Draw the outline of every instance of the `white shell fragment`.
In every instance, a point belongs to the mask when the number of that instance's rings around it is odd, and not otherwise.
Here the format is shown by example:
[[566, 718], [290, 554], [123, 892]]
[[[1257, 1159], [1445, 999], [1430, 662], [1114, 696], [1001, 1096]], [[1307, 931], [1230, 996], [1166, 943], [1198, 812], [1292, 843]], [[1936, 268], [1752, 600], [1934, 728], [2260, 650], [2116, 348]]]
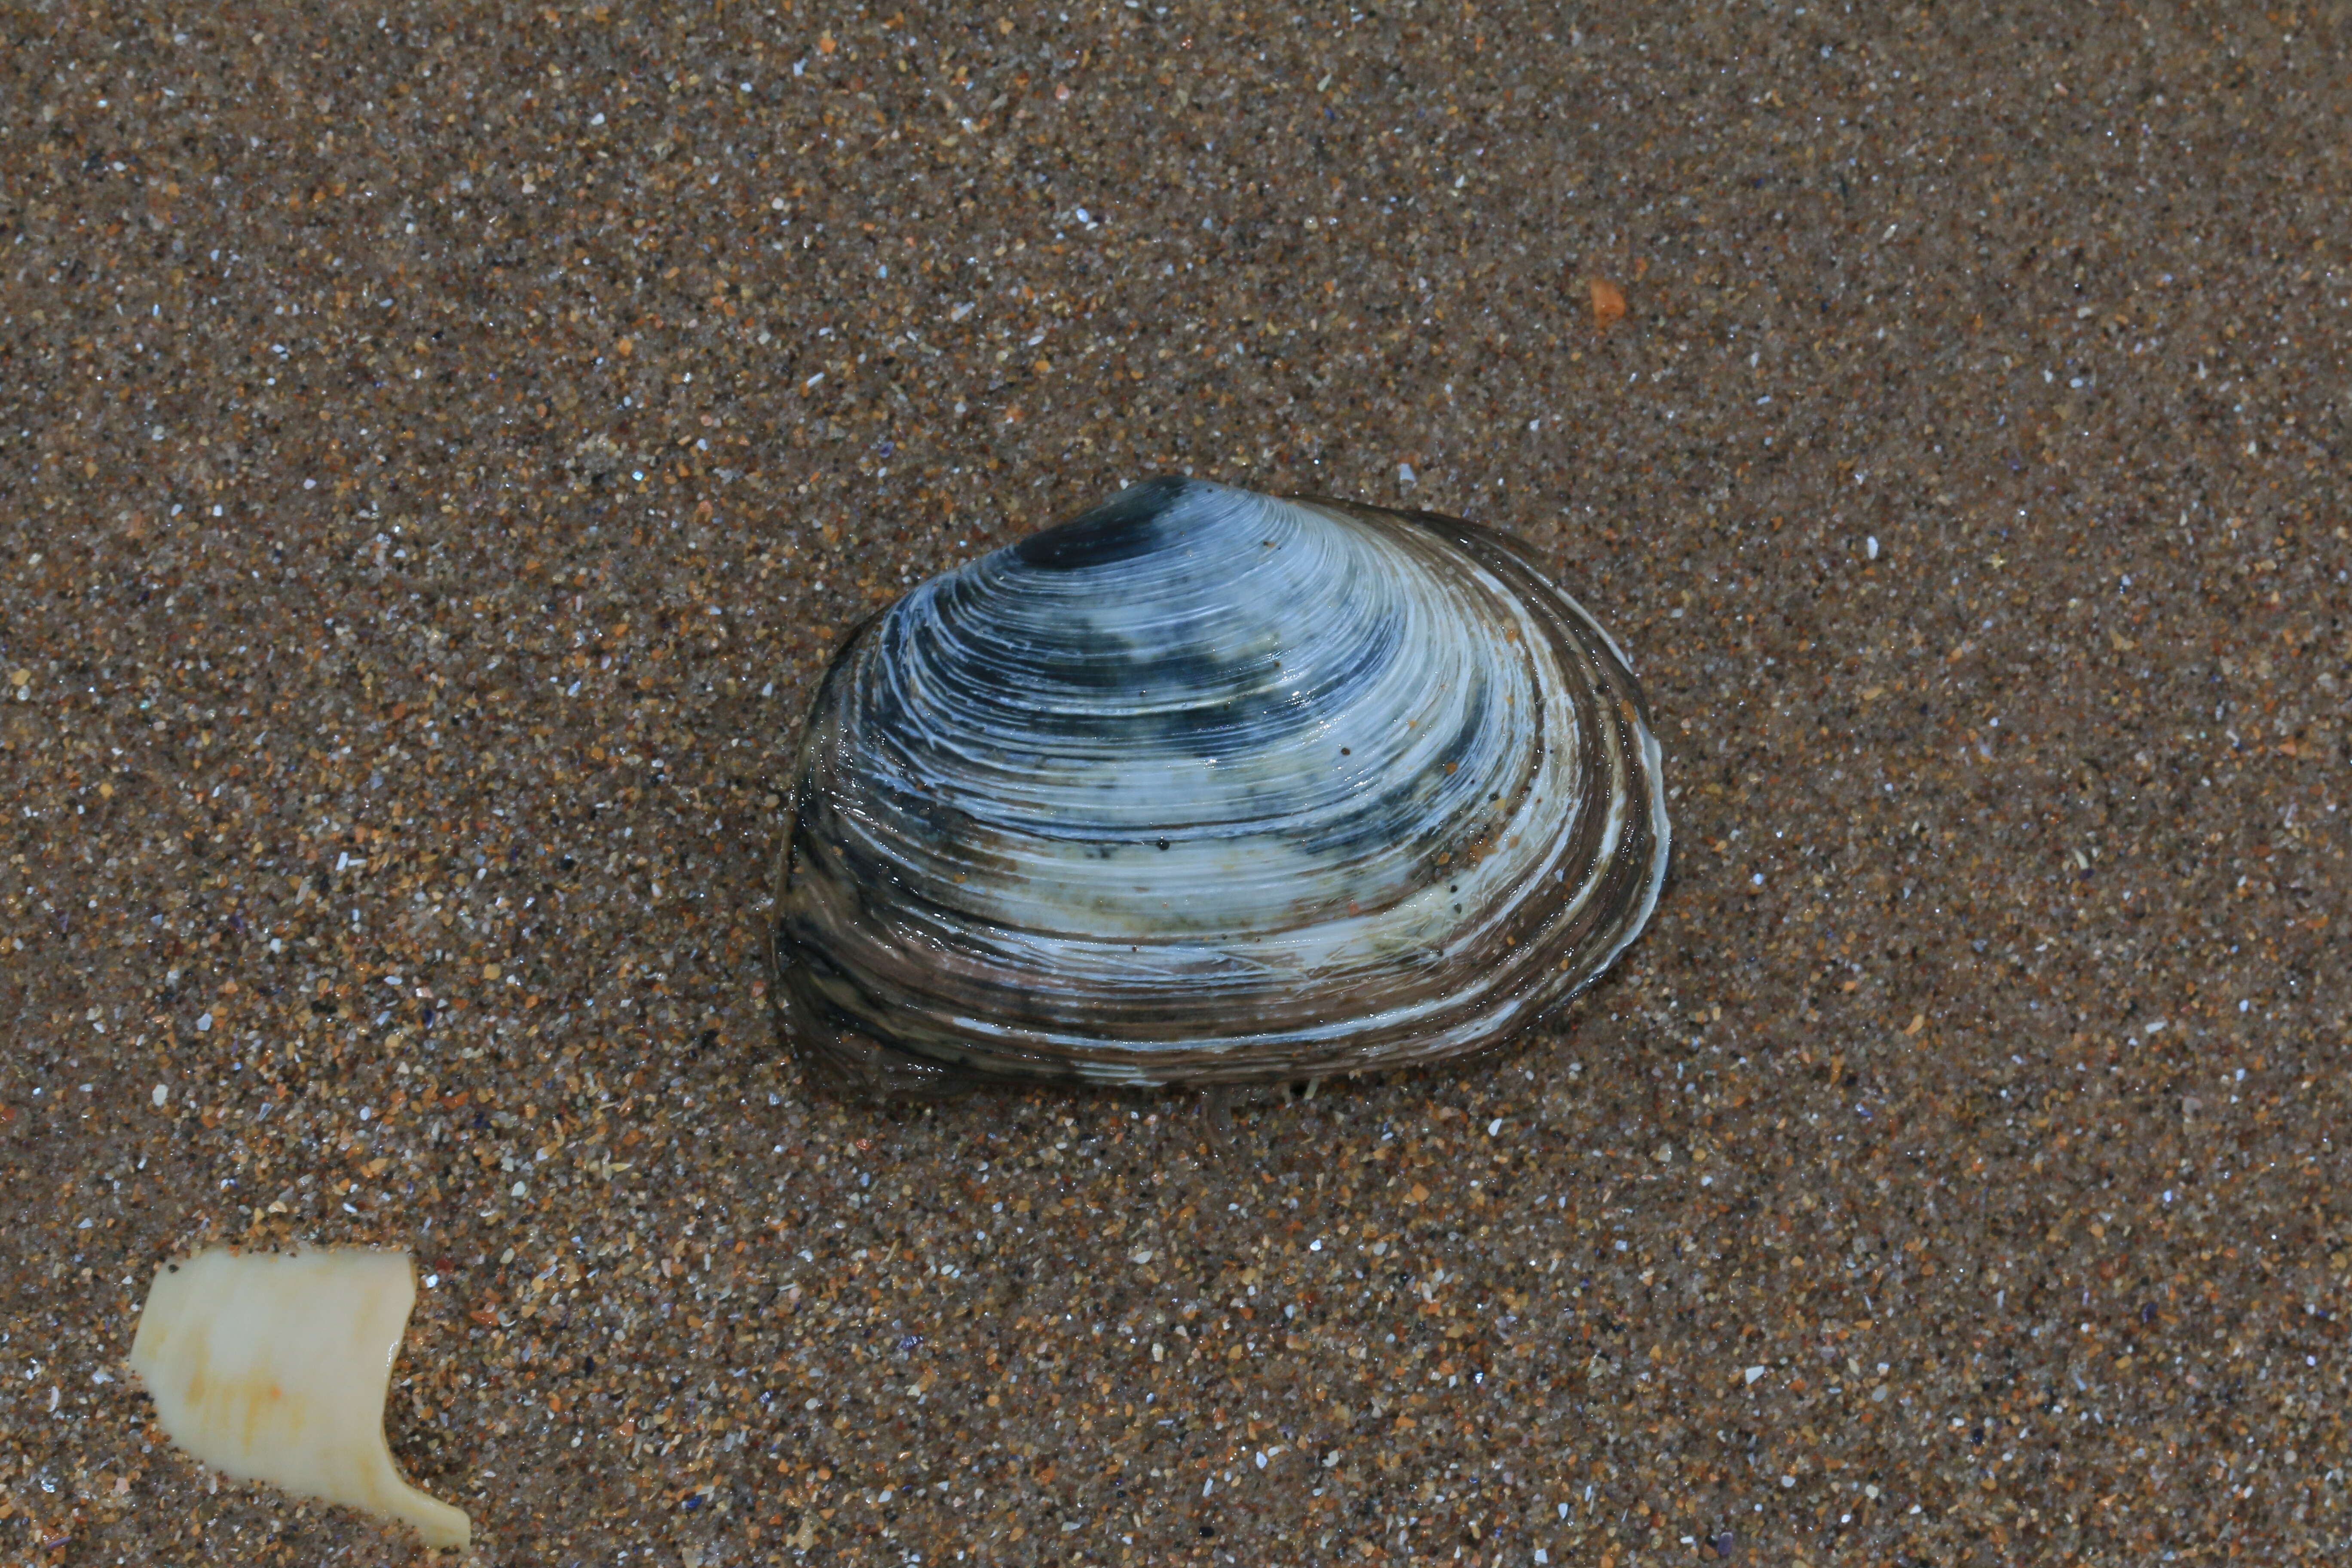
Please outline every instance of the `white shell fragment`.
[[825, 672], [800, 745], [778, 889], [777, 994], [785, 1031], [821, 1059], [887, 1093], [950, 1089], [972, 1078], [1052, 1079], [1137, 1085], [1303, 1078], [1458, 1056], [1498, 1042], [1603, 971], [1647, 921], [1666, 867], [1668, 835], [1655, 747], [1633, 677], [1608, 636], [1507, 536], [1454, 520], [1162, 478], [1131, 489], [1090, 513], [925, 583], [858, 630]]
[[413, 1265], [404, 1252], [332, 1247], [291, 1255], [238, 1254], [216, 1247], [165, 1267], [152, 1286], [128, 1361], [153, 1398], [159, 1420], [174, 1443], [199, 1462], [230, 1477], [264, 1481], [290, 1493], [348, 1505], [410, 1525], [429, 1547], [464, 1547], [471, 1537], [466, 1512], [416, 1489], [399, 1473], [383, 1434], [383, 1412], [392, 1368], [415, 1297]]

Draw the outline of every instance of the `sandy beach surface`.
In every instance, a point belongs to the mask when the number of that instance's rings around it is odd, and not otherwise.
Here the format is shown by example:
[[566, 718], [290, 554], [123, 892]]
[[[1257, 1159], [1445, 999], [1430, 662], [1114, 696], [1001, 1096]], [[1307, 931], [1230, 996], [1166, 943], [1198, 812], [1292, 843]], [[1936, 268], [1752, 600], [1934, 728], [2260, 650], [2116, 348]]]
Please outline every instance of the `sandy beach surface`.
[[[414, 1479], [471, 1512], [480, 1564], [2145, 1563], [2320, 1561], [2347, 1543], [2347, 871], [2352, 46], [2340, 9], [1501, 5], [652, 5], [147, 8], [23, 4], [0, 20], [0, 1558], [21, 1563], [404, 1562], [394, 1528], [203, 1473], [169, 1446], [123, 1360], [154, 1270], [199, 1245], [377, 1244], [415, 1252], [420, 1288], [386, 1422]], [[1470, 1065], [1235, 1097], [1226, 1149], [1195, 1097], [1014, 1091], [900, 1110], [826, 1097], [778, 1041], [761, 958], [790, 737], [836, 637], [914, 583], [1160, 472], [1442, 510], [1518, 532], [1630, 652], [1664, 743], [1676, 862], [1652, 926], [1615, 972], [1547, 1026]]]

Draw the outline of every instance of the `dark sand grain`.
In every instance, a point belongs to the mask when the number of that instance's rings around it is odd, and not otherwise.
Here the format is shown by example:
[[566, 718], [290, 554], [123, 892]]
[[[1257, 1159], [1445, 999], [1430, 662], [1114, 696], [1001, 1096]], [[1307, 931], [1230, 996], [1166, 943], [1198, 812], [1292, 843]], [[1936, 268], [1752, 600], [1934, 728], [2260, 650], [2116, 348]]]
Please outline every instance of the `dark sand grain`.
[[[152, 1271], [202, 1242], [395, 1244], [431, 1277], [394, 1382], [394, 1445], [424, 1486], [472, 1510], [482, 1563], [2286, 1563], [2345, 1546], [2347, 562], [2347, 52], [2341, 11], [1392, 5], [1366, 13], [1202, 5], [1050, 9], [398, 5], [165, 12], [26, 4], [0, 17], [0, 1558], [26, 1563], [320, 1563], [400, 1556], [390, 1531], [200, 1475], [165, 1446], [121, 1362]], [[832, 639], [908, 584], [1157, 470], [1434, 507], [1524, 533], [1633, 654], [1666, 742], [1679, 862], [1648, 936], [1559, 1025], [1468, 1068], [1238, 1098], [1225, 1155], [1188, 1102], [1036, 1092], [891, 1113], [823, 1100], [777, 1048], [759, 963], [782, 749]]]

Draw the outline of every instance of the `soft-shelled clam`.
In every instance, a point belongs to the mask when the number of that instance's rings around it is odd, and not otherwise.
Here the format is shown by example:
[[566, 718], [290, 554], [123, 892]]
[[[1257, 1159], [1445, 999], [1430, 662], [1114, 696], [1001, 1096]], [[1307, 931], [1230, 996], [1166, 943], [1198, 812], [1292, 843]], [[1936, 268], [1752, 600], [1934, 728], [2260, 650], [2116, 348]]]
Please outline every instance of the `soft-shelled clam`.
[[1496, 1043], [1599, 975], [1640, 931], [1658, 896], [1669, 847], [1656, 745], [1627, 663], [1597, 623], [1540, 573], [1524, 543], [1465, 522], [1317, 498], [1274, 498], [1178, 478], [1133, 487], [1086, 515], [926, 582], [849, 637], [822, 679], [799, 745], [777, 878], [775, 993], [788, 1035], [869, 1089], [931, 1093], [990, 1078], [1145, 1085], [1296, 1079], [1453, 1058]]

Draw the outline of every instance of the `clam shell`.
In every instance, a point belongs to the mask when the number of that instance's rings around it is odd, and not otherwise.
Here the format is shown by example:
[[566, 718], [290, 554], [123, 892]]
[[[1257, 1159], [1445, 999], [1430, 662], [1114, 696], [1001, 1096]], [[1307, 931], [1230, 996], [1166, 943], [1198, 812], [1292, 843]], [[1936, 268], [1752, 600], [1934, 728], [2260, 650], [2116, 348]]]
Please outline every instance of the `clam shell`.
[[984, 1077], [1145, 1085], [1294, 1079], [1452, 1058], [1496, 1043], [1602, 972], [1643, 928], [1662, 885], [1669, 843], [1656, 746], [1633, 676], [1608, 635], [1506, 535], [1451, 519], [1161, 478], [1128, 489], [1090, 513], [926, 582], [855, 632], [824, 675], [799, 746], [776, 889], [775, 992], [787, 1035], [862, 1085], [890, 1094], [950, 1089]]

